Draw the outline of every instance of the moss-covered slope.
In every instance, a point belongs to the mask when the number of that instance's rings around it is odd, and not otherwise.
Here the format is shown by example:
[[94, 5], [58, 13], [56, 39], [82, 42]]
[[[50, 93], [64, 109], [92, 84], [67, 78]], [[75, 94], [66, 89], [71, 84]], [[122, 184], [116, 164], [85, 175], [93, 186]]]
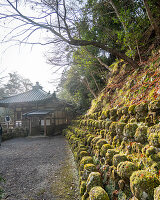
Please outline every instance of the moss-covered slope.
[[114, 64], [112, 73], [106, 87], [99, 96], [98, 98], [93, 101], [90, 109], [87, 114], [74, 121], [70, 127], [64, 131], [73, 151], [79, 169], [80, 185], [80, 193], [83, 200], [93, 199], [94, 200], [107, 199], [118, 200], [132, 199], [137, 200], [158, 200], [160, 195], [160, 107], [160, 61], [158, 54], [144, 66], [137, 70], [133, 70], [122, 61]]

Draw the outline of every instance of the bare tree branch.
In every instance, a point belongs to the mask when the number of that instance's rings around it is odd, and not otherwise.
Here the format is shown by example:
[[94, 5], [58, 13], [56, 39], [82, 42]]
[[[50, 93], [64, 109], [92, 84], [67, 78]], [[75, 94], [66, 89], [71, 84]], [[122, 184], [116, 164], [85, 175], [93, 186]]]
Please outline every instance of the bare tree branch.
[[[122, 52], [118, 50], [113, 48], [108, 48], [110, 47], [106, 44], [102, 43], [99, 41], [92, 41], [87, 40], [77, 39], [77, 33], [75, 27], [71, 27], [71, 22], [76, 23], [75, 19], [76, 17], [75, 15], [71, 16], [72, 11], [67, 9], [65, 0], [59, 0], [61, 1], [56, 0], [51, 2], [58, 3], [57, 11], [55, 5], [50, 6], [49, 1], [45, 0], [42, 0], [42, 2], [35, 2], [39, 5], [45, 5], [44, 9], [46, 9], [46, 11], [42, 12], [45, 14], [43, 16], [39, 18], [35, 17], [29, 17], [23, 14], [22, 13], [10, 0], [5, 0], [7, 1], [9, 6], [16, 12], [16, 14], [13, 19], [19, 20], [25, 24], [31, 25], [35, 26], [35, 30], [44, 29], [50, 31], [54, 36], [53, 41], [55, 38], [55, 36], [59, 38], [61, 40], [69, 44], [69, 45], [78, 46], [86, 46], [91, 45], [97, 47], [106, 51], [114, 55], [119, 58], [123, 59], [131, 65], [132, 67], [137, 68], [139, 67], [137, 63], [127, 56]], [[54, 15], [52, 19], [50, 18], [52, 14], [53, 13], [47, 11], [49, 7], [53, 12], [54, 10], [53, 14], [57, 14], [57, 24], [53, 22], [52, 24], [52, 20], [55, 21], [55, 17]], [[29, 30], [33, 33], [35, 32], [34, 31], [30, 26]], [[24, 34], [23, 30], [18, 36], [22, 36]], [[6, 18], [12, 16], [6, 14]], [[31, 34], [28, 34], [29, 38]], [[50, 19], [46, 18], [49, 17]], [[41, 22], [38, 21], [42, 20]], [[44, 18], [45, 21], [43, 21]], [[26, 36], [25, 39], [26, 41]]]

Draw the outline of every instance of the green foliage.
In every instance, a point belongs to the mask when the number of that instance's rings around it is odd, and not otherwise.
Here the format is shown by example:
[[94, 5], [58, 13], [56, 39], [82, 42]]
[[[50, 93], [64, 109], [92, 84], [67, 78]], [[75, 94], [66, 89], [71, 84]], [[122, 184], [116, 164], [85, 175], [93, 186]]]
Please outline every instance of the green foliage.
[[[107, 72], [106, 68], [101, 66], [97, 60], [95, 55], [96, 53], [94, 49], [90, 47], [88, 47], [88, 49], [82, 47], [73, 52], [73, 63], [70, 69], [69, 70], [64, 72], [61, 79], [61, 83], [59, 85], [60, 91], [58, 95], [61, 99], [64, 99], [71, 102], [74, 106], [75, 105], [78, 110], [82, 113], [88, 109], [91, 101], [104, 86], [105, 82], [105, 76]], [[101, 72], [100, 70], [99, 68], [101, 68]]]
[[23, 77], [16, 72], [11, 73], [7, 74], [9, 75], [9, 79], [8, 80], [5, 84], [1, 86], [0, 91], [0, 97], [6, 96], [10, 96], [15, 95], [19, 93], [26, 92], [31, 89], [32, 89], [32, 85], [33, 85], [30, 80]]

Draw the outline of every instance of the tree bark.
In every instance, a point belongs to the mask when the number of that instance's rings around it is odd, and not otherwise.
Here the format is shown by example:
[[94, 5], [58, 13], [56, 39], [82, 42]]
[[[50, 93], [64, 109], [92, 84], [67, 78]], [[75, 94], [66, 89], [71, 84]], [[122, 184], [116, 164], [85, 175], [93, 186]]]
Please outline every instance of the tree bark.
[[126, 34], [126, 26], [125, 25], [121, 19], [120, 15], [113, 1], [111, 0], [109, 0], [109, 2], [113, 8], [118, 18], [122, 25], [125, 32]]
[[156, 34], [159, 39], [160, 39], [160, 30], [152, 15], [151, 11], [147, 2], [147, 0], [143, 0], [145, 7], [148, 17], [149, 20], [152, 26], [155, 31]]
[[128, 63], [134, 68], [136, 69], [140, 67], [139, 66], [134, 60], [130, 58], [126, 55], [118, 50], [111, 48], [110, 48], [106, 45], [98, 42], [92, 41], [80, 40], [76, 40], [72, 39], [71, 41], [68, 41], [69, 44], [77, 46], [84, 46], [91, 45], [102, 49], [110, 53], [111, 54], [115, 55], [115, 56], [124, 60]]
[[93, 79], [98, 90], [100, 93], [100, 90], [96, 80], [92, 72], [90, 73]]
[[94, 97], [95, 98], [97, 98], [97, 96], [91, 88], [89, 84], [88, 80], [85, 76], [85, 80], [83, 80], [83, 82], [86, 86], [87, 88]]

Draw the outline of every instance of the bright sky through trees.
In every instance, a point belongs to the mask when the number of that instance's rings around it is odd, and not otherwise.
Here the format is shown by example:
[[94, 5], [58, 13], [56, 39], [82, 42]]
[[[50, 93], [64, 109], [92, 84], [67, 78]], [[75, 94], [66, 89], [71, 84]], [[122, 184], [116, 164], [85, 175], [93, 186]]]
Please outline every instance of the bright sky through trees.
[[[12, 26], [15, 26], [14, 21], [5, 24], [5, 20], [4, 23], [4, 27], [1, 26], [0, 37], [0, 42], [2, 42], [0, 46], [0, 72], [4, 70], [3, 75], [4, 76], [9, 72], [15, 72], [15, 71], [26, 78], [30, 79], [33, 84], [38, 81], [42, 86], [43, 86], [44, 90], [52, 92], [56, 90], [56, 87], [58, 83], [58, 81], [61, 75], [61, 71], [56, 72], [58, 73], [53, 73], [56, 69], [56, 67], [51, 65], [47, 64], [45, 54], [49, 49], [49, 46], [37, 45], [31, 45], [27, 44], [15, 45], [20, 43], [17, 41], [13, 42], [14, 38], [8, 42], [7, 43], [3, 43], [2, 41], [7, 34], [9, 32], [12, 30]], [[31, 37], [29, 41], [27, 42], [35, 42], [42, 41], [46, 42], [46, 37], [47, 39], [48, 33], [45, 31], [36, 31]], [[5, 39], [5, 40], [9, 40], [12, 34], [11, 35], [9, 34]], [[33, 12], [30, 10], [23, 5], [25, 10], [27, 9], [29, 13]], [[21, 42], [21, 37], [19, 37], [19, 38]], [[53, 82], [54, 80], [54, 83], [50, 83]]]

